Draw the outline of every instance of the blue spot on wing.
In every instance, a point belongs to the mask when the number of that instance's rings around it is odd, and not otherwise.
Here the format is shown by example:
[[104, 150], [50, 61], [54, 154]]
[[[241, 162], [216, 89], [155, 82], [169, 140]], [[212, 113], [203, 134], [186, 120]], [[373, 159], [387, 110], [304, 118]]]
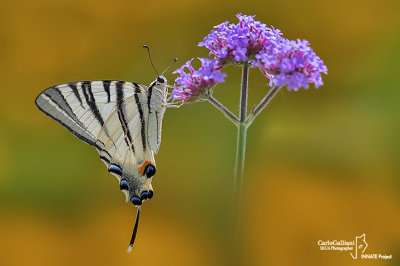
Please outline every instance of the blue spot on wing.
[[128, 182], [125, 180], [121, 180], [120, 185], [120, 189], [123, 190], [127, 190], [130, 188], [128, 186]]
[[110, 173], [114, 173], [120, 176], [122, 175], [122, 170], [119, 166], [111, 164], [108, 169], [108, 170]]

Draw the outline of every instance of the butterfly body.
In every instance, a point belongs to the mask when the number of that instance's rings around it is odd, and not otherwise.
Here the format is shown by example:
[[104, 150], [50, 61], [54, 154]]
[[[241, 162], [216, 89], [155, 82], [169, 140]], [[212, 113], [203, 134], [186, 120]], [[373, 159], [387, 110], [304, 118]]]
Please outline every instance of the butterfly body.
[[149, 110], [148, 131], [148, 137], [150, 148], [157, 154], [160, 146], [161, 140], [162, 122], [164, 114], [166, 109], [165, 107], [167, 100], [167, 86], [161, 86], [157, 84], [164, 84], [160, 81], [166, 82], [166, 79], [161, 76], [157, 78], [157, 80], [150, 84], [149, 91], [148, 106]]
[[156, 172], [154, 154], [158, 152], [161, 141], [161, 127], [167, 99], [166, 95], [168, 87], [165, 77], [159, 76], [149, 87], [132, 82], [104, 80], [98, 81], [84, 81], [74, 82], [53, 86], [40, 93], [35, 102], [40, 110], [58, 122], [83, 141], [96, 148], [102, 161], [106, 164], [108, 171], [118, 178], [121, 190], [125, 193], [127, 202], [131, 201], [135, 206], [140, 206], [144, 200], [150, 199], [153, 194], [153, 189], [151, 184], [152, 178]]

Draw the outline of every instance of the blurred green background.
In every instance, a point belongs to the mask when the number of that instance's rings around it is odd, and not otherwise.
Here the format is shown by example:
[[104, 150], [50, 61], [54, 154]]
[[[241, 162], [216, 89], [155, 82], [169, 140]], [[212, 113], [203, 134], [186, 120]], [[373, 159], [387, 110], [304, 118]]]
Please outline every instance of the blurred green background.
[[[236, 23], [235, 13], [241, 12], [282, 30], [286, 38], [306, 38], [328, 67], [329, 75], [323, 77], [325, 86], [291, 93], [283, 89], [249, 129], [244, 190], [245, 201], [241, 221], [242, 255], [248, 265], [377, 265], [400, 265], [400, 84], [399, 80], [400, 40], [399, 0], [315, 1], [201, 1], [55, 0], [23, 1], [2, 0], [0, 14], [0, 70], [2, 92], [0, 140], [0, 265], [226, 265], [227, 246], [226, 237], [235, 153], [236, 129], [209, 103], [198, 103], [167, 111], [164, 121], [162, 146], [157, 157], [157, 174], [153, 180], [154, 198], [144, 204], [138, 234], [133, 253], [126, 254], [133, 224], [135, 207], [125, 203], [115, 178], [108, 174], [95, 149], [81, 142], [61, 126], [42, 114], [34, 105], [34, 99], [45, 88], [64, 82], [92, 79], [117, 79], [149, 84], [155, 77], [142, 44], [151, 46], [154, 63], [161, 72], [177, 56], [179, 66], [192, 57], [207, 55], [207, 50], [196, 46], [215, 24], [228, 20]], [[347, 252], [319, 251], [317, 240], [351, 240], [364, 233], [368, 244], [367, 253], [393, 254], [393, 259], [385, 262], [372, 260], [354, 261]], [[227, 69], [227, 82], [215, 88], [215, 97], [236, 112], [238, 107], [240, 68]], [[267, 92], [267, 80], [255, 69], [250, 72], [249, 107], [257, 103]], [[165, 75], [171, 83], [175, 77], [170, 71]]]

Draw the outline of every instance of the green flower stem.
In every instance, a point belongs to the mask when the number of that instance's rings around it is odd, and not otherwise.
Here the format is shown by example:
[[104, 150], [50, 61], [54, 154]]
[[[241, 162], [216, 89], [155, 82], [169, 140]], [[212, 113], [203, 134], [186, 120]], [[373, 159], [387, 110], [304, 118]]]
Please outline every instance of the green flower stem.
[[242, 71], [241, 91], [240, 98], [240, 102], [239, 119], [237, 140], [237, 144], [236, 161], [234, 175], [234, 194], [233, 192], [234, 202], [239, 200], [241, 194], [243, 181], [244, 167], [245, 158], [246, 138], [246, 134], [248, 126], [245, 123], [247, 115], [247, 104], [248, 86], [249, 68], [247, 64], [243, 66]]
[[222, 112], [225, 116], [226, 117], [236, 125], [238, 125], [239, 121], [239, 119], [229, 110], [217, 100], [211, 95], [208, 95], [206, 99], [214, 106]]
[[241, 123], [243, 123], [245, 121], [247, 114], [247, 105], [248, 87], [249, 67], [247, 64], [245, 64], [242, 69], [241, 91], [240, 98], [240, 113], [239, 118]]
[[230, 237], [232, 246], [229, 265], [242, 265], [243, 259], [240, 231], [240, 212], [242, 205], [242, 192], [244, 172], [246, 143], [246, 135], [248, 126], [246, 125], [247, 107], [248, 83], [249, 71], [249, 67], [247, 64], [242, 67], [242, 75], [239, 112], [239, 121], [238, 125], [236, 159], [234, 174], [232, 209], [232, 213], [231, 235]]
[[238, 126], [237, 144], [236, 155], [236, 159], [234, 175], [234, 193], [233, 191], [234, 202], [236, 202], [240, 199], [242, 190], [243, 182], [244, 168], [245, 160], [246, 140], [247, 128], [248, 128], [244, 123], [240, 123]]
[[246, 140], [247, 129], [258, 115], [262, 112], [271, 100], [277, 93], [281, 87], [274, 86], [261, 101], [258, 105], [254, 107], [248, 116], [247, 115], [248, 77], [249, 79], [249, 65], [247, 64], [242, 67], [242, 75], [239, 112], [239, 118], [217, 100], [210, 95], [206, 96], [207, 101], [219, 110], [232, 122], [237, 126], [237, 141], [236, 160], [234, 172], [233, 195], [231, 214], [231, 222], [230, 235], [231, 251], [229, 254], [229, 265], [240, 265], [240, 263], [243, 259], [241, 252], [241, 246], [239, 226], [240, 222], [240, 210], [242, 206], [242, 192], [244, 175]]

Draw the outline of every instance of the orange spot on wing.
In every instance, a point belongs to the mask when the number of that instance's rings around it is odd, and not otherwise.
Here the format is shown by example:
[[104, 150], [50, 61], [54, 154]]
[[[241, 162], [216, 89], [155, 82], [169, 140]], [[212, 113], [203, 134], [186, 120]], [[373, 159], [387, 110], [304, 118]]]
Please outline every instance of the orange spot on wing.
[[140, 174], [143, 175], [144, 175], [144, 172], [146, 168], [149, 164], [152, 165], [154, 165], [149, 161], [145, 161], [139, 168], [139, 170], [138, 168]]

